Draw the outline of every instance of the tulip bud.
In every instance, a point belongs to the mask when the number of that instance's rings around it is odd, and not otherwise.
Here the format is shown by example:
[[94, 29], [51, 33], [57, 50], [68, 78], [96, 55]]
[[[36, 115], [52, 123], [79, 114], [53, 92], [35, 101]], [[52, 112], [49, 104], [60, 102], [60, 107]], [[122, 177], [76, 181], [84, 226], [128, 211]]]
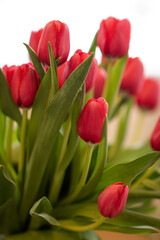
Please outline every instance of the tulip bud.
[[159, 151], [160, 151], [160, 118], [159, 118], [155, 127], [151, 136], [150, 141], [151, 147], [154, 149], [152, 150]]
[[116, 183], [109, 185], [100, 195], [98, 199], [98, 207], [101, 214], [105, 217], [111, 218], [115, 217], [121, 213], [125, 206], [127, 200], [129, 188], [121, 182], [116, 182]]
[[40, 84], [40, 79], [38, 74], [32, 62], [29, 62], [28, 65], [30, 65], [34, 70], [37, 76], [38, 84], [38, 88]]
[[37, 55], [37, 50], [39, 42], [43, 29], [38, 30], [40, 31], [32, 31], [31, 34], [29, 42], [29, 45], [35, 52]]
[[[64, 82], [66, 81], [69, 76], [84, 60], [91, 55], [91, 52], [87, 53], [83, 52], [79, 49], [79, 51], [78, 49], [67, 63], [64, 70], [63, 81]], [[86, 92], [88, 92], [94, 85], [98, 70], [98, 63], [96, 59], [94, 58], [93, 58], [91, 66], [87, 76], [85, 80]]]
[[137, 104], [142, 108], [151, 109], [155, 109], [157, 106], [159, 102], [160, 92], [160, 81], [159, 83], [158, 79], [152, 78], [146, 78], [144, 81], [141, 89], [137, 96]]
[[15, 65], [8, 67], [6, 64], [2, 69], [3, 72], [7, 80], [9, 86], [11, 87], [12, 80], [14, 72], [14, 71], [16, 67]]
[[115, 58], [116, 57], [121, 57], [127, 54], [129, 48], [130, 34], [130, 23], [127, 19], [119, 20], [113, 17], [109, 17], [108, 19], [102, 20], [100, 26], [97, 37], [97, 44], [100, 48], [103, 55]]
[[103, 91], [107, 75], [106, 71], [102, 68], [99, 68], [98, 71], [97, 76], [95, 81], [94, 90], [94, 98], [98, 98], [102, 96]]
[[59, 65], [66, 61], [69, 53], [70, 47], [70, 39], [68, 26], [66, 24], [59, 21], [52, 21], [47, 24], [46, 25], [43, 30], [42, 33], [39, 43], [37, 53], [40, 60], [41, 61], [46, 64], [49, 65], [50, 65], [49, 55], [48, 46], [48, 42], [50, 42], [51, 46], [55, 59], [56, 59], [60, 58]]
[[99, 143], [101, 139], [101, 135], [105, 118], [108, 111], [108, 105], [106, 101], [102, 98], [101, 97], [97, 99], [91, 98], [84, 107], [78, 120], [77, 125], [77, 130], [79, 135], [84, 141], [94, 143], [92, 144]]
[[11, 94], [15, 103], [19, 106], [26, 108], [30, 107], [33, 103], [36, 93], [38, 89], [38, 81], [36, 73], [34, 69], [28, 64], [24, 64], [20, 66], [16, 66], [12, 80], [11, 87]]
[[120, 89], [128, 92], [132, 95], [136, 95], [139, 91], [143, 83], [144, 71], [143, 65], [139, 58], [130, 58], [132, 57], [128, 58], [127, 63], [124, 70], [122, 77], [122, 79]]

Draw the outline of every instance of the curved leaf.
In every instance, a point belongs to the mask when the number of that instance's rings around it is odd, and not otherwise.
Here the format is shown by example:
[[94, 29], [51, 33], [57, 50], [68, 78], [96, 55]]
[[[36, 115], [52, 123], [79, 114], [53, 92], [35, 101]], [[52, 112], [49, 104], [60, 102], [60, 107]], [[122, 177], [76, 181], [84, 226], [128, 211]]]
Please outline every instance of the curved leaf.
[[31, 59], [36, 70], [39, 76], [40, 80], [40, 82], [41, 82], [45, 74], [45, 70], [44, 69], [41, 62], [40, 61], [38, 57], [32, 48], [28, 45], [24, 43], [24, 45], [25, 45], [27, 49]]
[[5, 77], [1, 69], [0, 70], [0, 108], [4, 114], [8, 116], [19, 123], [20, 125], [22, 119], [21, 114], [18, 107], [13, 100], [11, 95], [9, 86]]
[[3, 165], [0, 165], [0, 206], [2, 205], [6, 202], [14, 195], [16, 188], [15, 184], [11, 178], [9, 174]]
[[128, 163], [112, 164], [108, 165], [105, 170], [99, 183], [97, 186], [96, 191], [99, 191], [97, 192], [104, 190], [106, 187], [115, 182], [122, 182], [127, 185], [130, 185], [131, 181], [139, 174], [143, 171], [151, 166], [159, 159], [160, 155], [160, 153], [158, 152], [151, 152]]
[[32, 218], [31, 227], [33, 230], [34, 228], [36, 229], [46, 225], [46, 222], [51, 225], [54, 226], [59, 227], [60, 225], [58, 221], [53, 217], [52, 218], [51, 214], [53, 210], [51, 204], [47, 198], [45, 197], [43, 197], [43, 198], [37, 201], [33, 206], [30, 211], [30, 215], [34, 218]]

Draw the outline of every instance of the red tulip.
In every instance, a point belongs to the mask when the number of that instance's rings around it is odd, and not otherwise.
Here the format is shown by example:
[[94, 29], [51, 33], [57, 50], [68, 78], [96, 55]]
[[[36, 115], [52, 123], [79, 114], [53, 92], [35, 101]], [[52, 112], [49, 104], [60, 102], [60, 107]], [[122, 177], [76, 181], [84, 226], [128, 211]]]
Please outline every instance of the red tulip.
[[137, 103], [140, 107], [148, 109], [155, 109], [157, 106], [159, 102], [160, 92], [160, 81], [159, 83], [158, 79], [152, 78], [146, 78], [144, 81], [143, 85], [140, 91], [137, 96]]
[[17, 66], [13, 65], [9, 67], [6, 65], [2, 68], [2, 70], [7, 80], [9, 86], [11, 87], [12, 80], [14, 72], [14, 71], [16, 67]]
[[152, 147], [155, 151], [160, 151], [160, 118], [159, 118], [155, 127], [152, 134], [150, 139], [150, 143]]
[[144, 71], [143, 65], [139, 58], [137, 57], [135, 58], [128, 58], [126, 66], [123, 73], [120, 89], [121, 87], [121, 90], [124, 90], [128, 92], [133, 95], [136, 95], [139, 91], [143, 83]]
[[43, 29], [38, 30], [40, 31], [32, 31], [31, 34], [29, 42], [29, 45], [35, 52], [37, 55], [37, 50], [39, 42]]
[[101, 139], [101, 135], [105, 118], [108, 111], [108, 105], [106, 101], [102, 98], [101, 97], [97, 99], [91, 98], [84, 107], [78, 120], [77, 125], [77, 130], [79, 135], [84, 141], [94, 143], [99, 143]]
[[125, 206], [127, 200], [129, 188], [121, 182], [117, 182], [113, 184], [108, 186], [100, 195], [98, 199], [98, 207], [101, 214], [105, 217], [111, 218], [115, 217], [121, 213]]
[[129, 47], [130, 35], [130, 23], [127, 19], [119, 20], [113, 17], [109, 17], [108, 19], [102, 20], [100, 26], [97, 37], [97, 44], [100, 48], [103, 55], [115, 58], [116, 57], [121, 57], [125, 55], [128, 51]]
[[[66, 81], [69, 76], [84, 60], [91, 55], [91, 52], [88, 53], [82, 52], [83, 51], [79, 49], [79, 51], [78, 49], [67, 63], [64, 70], [63, 81], [64, 82]], [[86, 91], [87, 93], [93, 86], [97, 75], [98, 69], [98, 63], [96, 59], [94, 58], [93, 58], [91, 66], [85, 81]]]
[[38, 83], [38, 87], [40, 85], [40, 81], [39, 76], [32, 62], [27, 63], [33, 68], [37, 76]]
[[48, 42], [50, 42], [51, 46], [55, 59], [56, 59], [60, 58], [59, 65], [66, 61], [69, 53], [70, 47], [70, 39], [68, 26], [66, 24], [59, 21], [52, 21], [47, 24], [46, 25], [43, 30], [42, 33], [39, 43], [37, 53], [40, 60], [44, 63], [48, 65], [50, 65], [49, 55], [48, 48]]
[[107, 75], [106, 71], [102, 68], [99, 68], [98, 71], [94, 87], [94, 98], [98, 98], [102, 96], [103, 91]]
[[36, 93], [38, 89], [38, 81], [36, 73], [34, 69], [28, 64], [24, 64], [20, 66], [16, 66], [12, 80], [11, 87], [11, 94], [13, 98], [13, 99], [18, 106], [26, 108], [30, 107], [33, 103]]

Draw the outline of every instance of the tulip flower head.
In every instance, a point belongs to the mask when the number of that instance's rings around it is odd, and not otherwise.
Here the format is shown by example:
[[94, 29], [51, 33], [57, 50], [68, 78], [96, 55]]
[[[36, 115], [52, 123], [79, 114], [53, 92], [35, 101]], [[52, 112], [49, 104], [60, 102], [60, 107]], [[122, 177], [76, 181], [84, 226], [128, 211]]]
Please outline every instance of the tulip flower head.
[[[63, 78], [63, 82], [65, 82], [69, 76], [84, 60], [91, 55], [91, 52], [87, 53], [81, 51], [83, 50], [78, 49], [67, 63], [64, 70]], [[93, 58], [91, 66], [85, 81], [86, 91], [87, 93], [94, 85], [98, 70], [98, 63], [96, 59], [94, 58]]]
[[160, 118], [159, 118], [153, 131], [151, 136], [150, 141], [151, 147], [154, 149], [152, 150], [159, 151], [160, 151]]
[[102, 96], [103, 91], [107, 75], [106, 71], [102, 68], [99, 68], [98, 71], [97, 76], [95, 81], [94, 90], [94, 98], [98, 98]]
[[35, 52], [37, 55], [37, 50], [40, 38], [42, 34], [43, 29], [41, 29], [37, 31], [32, 31], [31, 34], [29, 42], [29, 45]]
[[129, 48], [130, 36], [130, 32], [131, 26], [130, 28], [130, 23], [127, 19], [119, 20], [113, 17], [109, 17], [109, 18], [102, 20], [100, 26], [97, 37], [97, 44], [99, 47], [103, 55], [114, 58], [117, 57], [121, 57], [127, 54]]
[[127, 200], [129, 188], [121, 182], [117, 182], [113, 184], [108, 186], [100, 195], [98, 199], [98, 207], [101, 214], [105, 217], [111, 218], [115, 217], [121, 213], [125, 206]]
[[14, 72], [14, 71], [16, 67], [17, 66], [13, 65], [9, 67], [6, 65], [4, 65], [2, 69], [3, 72], [7, 80], [9, 86], [11, 87], [12, 80]]
[[70, 48], [70, 39], [68, 26], [66, 24], [59, 21], [50, 21], [52, 22], [47, 23], [42, 32], [41, 38], [40, 38], [37, 51], [38, 56], [41, 62], [46, 63], [44, 64], [50, 65], [49, 55], [48, 48], [48, 42], [50, 42], [51, 46], [55, 59], [56, 59], [60, 58], [59, 65], [66, 61], [69, 54]]
[[64, 71], [66, 64], [67, 66], [67, 60], [66, 62], [59, 66], [58, 65], [57, 72], [58, 76], [59, 90], [63, 85], [64, 84], [63, 77]]
[[144, 70], [143, 65], [141, 61], [138, 57], [134, 58], [130, 58], [132, 57], [128, 58], [127, 63], [124, 70], [121, 83], [120, 89], [126, 91], [132, 95], [136, 95], [140, 90], [142, 86], [143, 82], [144, 74]]
[[137, 96], [137, 103], [139, 107], [146, 109], [155, 109], [157, 106], [159, 102], [160, 96], [160, 83], [158, 79], [152, 78], [146, 78], [143, 83], [143, 85], [140, 91]]
[[20, 66], [16, 66], [12, 80], [11, 87], [11, 94], [16, 104], [21, 107], [28, 108], [32, 105], [37, 91], [38, 89], [38, 81], [36, 73], [34, 69], [28, 64], [24, 64]]
[[108, 105], [106, 101], [102, 98], [101, 97], [97, 99], [91, 98], [84, 107], [78, 120], [77, 125], [77, 130], [79, 135], [84, 141], [89, 142], [94, 144], [99, 143], [101, 139], [101, 135], [105, 118], [107, 113], [108, 113]]

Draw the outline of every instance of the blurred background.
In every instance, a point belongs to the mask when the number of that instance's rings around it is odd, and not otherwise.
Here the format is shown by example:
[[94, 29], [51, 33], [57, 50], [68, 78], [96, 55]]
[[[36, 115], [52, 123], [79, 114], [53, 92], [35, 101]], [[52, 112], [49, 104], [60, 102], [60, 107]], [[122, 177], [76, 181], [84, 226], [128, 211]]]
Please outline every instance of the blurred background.
[[[146, 76], [151, 76], [160, 77], [160, 63], [159, 59], [160, 53], [160, 30], [159, 26], [160, 20], [160, 13], [159, 15], [160, 4], [160, 0], [96, 0], [83, 0], [79, 1], [69, 0], [42, 0], [37, 1], [31, 0], [24, 1], [22, 0], [0, 0], [0, 67], [3, 67], [6, 63], [9, 66], [14, 64], [19, 65], [28, 62], [29, 60], [27, 51], [23, 43], [28, 43], [29, 41], [31, 30], [36, 31], [44, 27], [46, 23], [52, 20], [59, 20], [66, 23], [70, 30], [70, 36], [71, 46], [69, 58], [70, 58], [77, 49], [81, 49], [87, 52], [94, 36], [99, 27], [101, 20], [113, 16], [120, 19], [127, 18], [130, 20], [132, 29], [129, 53], [129, 57], [139, 57], [143, 62]], [[150, 236], [131, 236], [123, 234], [113, 233], [106, 233], [100, 232], [99, 235], [104, 239], [118, 240], [133, 239], [151, 239]], [[139, 138], [143, 139], [149, 136], [159, 115], [159, 108], [146, 119], [145, 126], [149, 126], [148, 131], [144, 130]], [[132, 129], [134, 132], [134, 121], [136, 121], [137, 112], [132, 115]], [[100, 61], [101, 54], [98, 48], [96, 54], [97, 60]], [[132, 131], [128, 131], [129, 135]], [[160, 239], [156, 237], [152, 239]]]
[[[111, 16], [121, 19], [126, 18], [130, 20], [132, 28], [131, 33], [131, 38], [129, 54], [132, 58], [138, 56], [144, 64], [146, 74], [149, 75], [159, 76], [160, 74], [159, 60], [160, 50], [160, 29], [157, 27], [160, 21], [159, 6], [160, 5], [159, 0], [109, 0], [86, 0], [77, 1], [71, 0], [38, 0], [40, 1], [29, 0], [25, 1], [21, 0], [0, 0], [0, 34], [1, 38], [0, 51], [0, 68], [5, 64], [11, 65], [16, 64], [21, 64], [28, 61], [28, 55], [23, 43], [28, 43], [31, 31], [35, 31], [45, 26], [46, 23], [52, 20], [59, 20], [66, 23], [69, 27], [70, 31], [71, 45], [70, 56], [79, 48], [84, 51], [88, 51], [93, 38], [100, 25], [101, 20]], [[97, 58], [99, 61], [101, 55], [98, 48], [97, 51]]]

